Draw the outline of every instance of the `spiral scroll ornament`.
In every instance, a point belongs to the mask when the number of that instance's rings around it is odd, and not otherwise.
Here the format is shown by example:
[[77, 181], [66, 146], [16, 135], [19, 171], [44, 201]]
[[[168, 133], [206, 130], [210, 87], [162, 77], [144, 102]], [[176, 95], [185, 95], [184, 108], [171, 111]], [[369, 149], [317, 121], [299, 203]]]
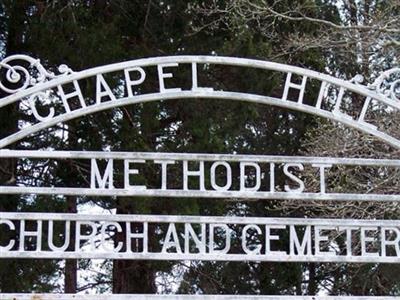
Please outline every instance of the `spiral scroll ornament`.
[[384, 72], [370, 85], [368, 87], [378, 93], [392, 100], [400, 101], [400, 68], [394, 68]]
[[74, 72], [66, 65], [59, 65], [58, 70], [59, 74], [55, 74], [45, 69], [39, 60], [26, 55], [13, 55], [8, 57], [7, 57], [0, 62], [0, 71], [4, 71], [4, 78], [0, 78], [0, 90], [9, 94], [13, 94], [26, 89], [27, 88], [47, 81], [57, 77], [69, 75]]

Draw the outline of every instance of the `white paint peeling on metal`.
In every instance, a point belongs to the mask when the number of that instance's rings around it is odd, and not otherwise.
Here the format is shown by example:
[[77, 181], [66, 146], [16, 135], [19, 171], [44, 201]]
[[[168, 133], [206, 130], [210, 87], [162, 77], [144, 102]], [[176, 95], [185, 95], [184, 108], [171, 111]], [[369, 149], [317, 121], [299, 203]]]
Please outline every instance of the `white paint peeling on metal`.
[[308, 200], [331, 201], [364, 201], [387, 202], [396, 202], [400, 201], [400, 196], [396, 194], [371, 194], [339, 193], [311, 193], [303, 192], [299, 193], [293, 192], [243, 191], [226, 191], [204, 190], [180, 190], [170, 189], [166, 190], [152, 189], [116, 189], [98, 188], [94, 189], [90, 188], [54, 187], [33, 187], [11, 186], [1, 186], [0, 190], [0, 194], [23, 194], [58, 195], [93, 196], [110, 196], [129, 197], [133, 196], [140, 197], [157, 197], [180, 198], [221, 198], [244, 199], [261, 199], [284, 200]]
[[237, 162], [241, 161], [246, 162], [264, 162], [285, 163], [289, 162], [294, 163], [324, 164], [343, 165], [370, 166], [400, 167], [400, 159], [382, 159], [360, 158], [323, 157], [289, 156], [267, 155], [221, 154], [199, 153], [179, 153], [157, 152], [114, 152], [92, 151], [66, 151], [32, 150], [16, 150], [0, 149], [0, 158], [37, 158], [60, 159], [125, 159], [160, 160], [179, 160], [202, 161], [224, 161]]
[[353, 225], [362, 226], [396, 226], [400, 227], [400, 220], [386, 220], [382, 219], [378, 220], [374, 219], [369, 220], [363, 219], [326, 219], [304, 218], [281, 218], [259, 217], [215, 216], [161, 215], [143, 215], [139, 214], [127, 215], [103, 215], [81, 214], [55, 213], [11, 212], [0, 212], [0, 218], [16, 220], [51, 220], [60, 221], [64, 220], [79, 221], [105, 221], [128, 222], [134, 220], [138, 222], [146, 222], [168, 223], [172, 222], [179, 223], [208, 223], [223, 224], [227, 223], [242, 224], [248, 224], [252, 223], [257, 224], [282, 225], [294, 225], [298, 224], [305, 225], [315, 225], [328, 226], [334, 224], [338, 226], [349, 226]]

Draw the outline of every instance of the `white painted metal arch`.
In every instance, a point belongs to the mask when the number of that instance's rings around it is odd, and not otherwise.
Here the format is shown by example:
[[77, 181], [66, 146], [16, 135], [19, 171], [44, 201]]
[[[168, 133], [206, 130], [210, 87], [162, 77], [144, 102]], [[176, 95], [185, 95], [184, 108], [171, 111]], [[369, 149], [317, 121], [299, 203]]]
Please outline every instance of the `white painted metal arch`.
[[[41, 66], [40, 61], [21, 55], [4, 59], [0, 66], [10, 69], [6, 79], [15, 83], [19, 78], [13, 70], [18, 71], [24, 68], [8, 65], [13, 59], [27, 61], [38, 70], [39, 75], [37, 78], [29, 77], [28, 71], [24, 71], [28, 81], [18, 90], [6, 90], [10, 95], [0, 100], [0, 108], [20, 101], [38, 93], [72, 82], [97, 75], [140, 67], [159, 66], [159, 65], [172, 66], [179, 64], [216, 64], [243, 67], [248, 67], [287, 73], [285, 89], [296, 88], [304, 93], [305, 81], [309, 79], [315, 79], [321, 81], [321, 88], [320, 97], [327, 86], [332, 85], [339, 89], [341, 93], [348, 91], [359, 94], [366, 99], [359, 119], [355, 119], [340, 111], [340, 98], [334, 111], [322, 110], [320, 101], [314, 106], [304, 104], [301, 98], [297, 102], [287, 100], [285, 94], [281, 98], [245, 93], [225, 91], [218, 91], [202, 88], [180, 91], [172, 90], [121, 98], [114, 101], [101, 102], [94, 105], [90, 105], [52, 117], [25, 128], [11, 135], [0, 140], [0, 148], [3, 148], [31, 134], [59, 123], [105, 110], [126, 105], [162, 100], [199, 98], [218, 99], [226, 99], [271, 105], [296, 110], [333, 120], [372, 135], [396, 148], [400, 148], [400, 140], [380, 130], [363, 119], [371, 99], [395, 110], [400, 110], [400, 102], [394, 90], [398, 80], [386, 87], [388, 79], [394, 71], [387, 71], [379, 77], [375, 84], [368, 87], [360, 84], [359, 76], [352, 82], [339, 79], [325, 74], [293, 66], [258, 60], [240, 58], [207, 56], [178, 56], [147, 58], [135, 60], [98, 67], [78, 72], [73, 72], [65, 66], [59, 67], [61, 74], [57, 76], [47, 71]], [[304, 88], [290, 81], [292, 73], [301, 76], [304, 81]], [[0, 89], [4, 90], [4, 85], [0, 84]]]

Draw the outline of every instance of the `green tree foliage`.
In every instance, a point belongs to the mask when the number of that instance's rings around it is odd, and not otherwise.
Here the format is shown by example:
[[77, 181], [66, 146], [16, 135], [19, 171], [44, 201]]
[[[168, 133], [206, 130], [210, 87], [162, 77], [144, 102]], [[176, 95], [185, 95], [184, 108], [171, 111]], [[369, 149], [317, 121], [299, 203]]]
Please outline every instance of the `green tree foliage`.
[[[316, 128], [309, 130], [303, 142], [302, 151], [304, 155], [317, 156], [320, 152], [329, 157], [357, 157], [387, 159], [399, 159], [398, 151], [376, 139], [340, 125], [321, 121]], [[399, 291], [399, 266], [388, 264], [373, 265], [369, 264], [324, 264], [317, 268], [318, 276], [332, 282], [326, 288], [332, 294], [382, 295], [397, 295]], [[296, 211], [297, 214], [318, 218], [322, 217], [337, 218], [370, 219], [397, 219], [400, 213], [400, 207], [398, 203], [353, 202], [339, 203], [341, 202], [323, 203], [319, 201], [307, 201], [300, 206], [295, 203], [288, 201], [282, 204], [282, 209], [287, 212]], [[328, 188], [340, 192], [364, 193], [367, 188], [371, 193], [382, 193], [391, 194], [399, 192], [399, 171], [395, 168], [358, 167], [357, 169], [341, 166], [330, 170], [330, 179], [328, 183]], [[398, 114], [390, 113], [375, 113], [382, 124], [392, 123], [393, 130], [397, 132], [400, 127]], [[309, 182], [309, 186], [313, 186], [314, 191], [319, 190], [319, 182]], [[356, 249], [361, 245], [354, 245]]]
[[[13, 260], [0, 260], [0, 292], [29, 292], [33, 289], [41, 291], [51, 291], [58, 287], [54, 280], [57, 275], [58, 262], [54, 261], [49, 262]], [[24, 35], [26, 23], [29, 18], [28, 14], [29, 4], [25, 1], [9, 1], [0, 5], [0, 25], [1, 31], [0, 36], [2, 48], [2, 56], [6, 56], [25, 51], [25, 42]], [[9, 195], [2, 195], [0, 198], [0, 211], [16, 211], [20, 210], [31, 211], [43, 210], [44, 201], [50, 204], [49, 200], [38, 199], [36, 207], [32, 207], [30, 199]], [[4, 137], [14, 132], [18, 125], [18, 121], [21, 117], [17, 107], [14, 104], [1, 110], [0, 115], [0, 136]], [[15, 185], [18, 180], [18, 166], [16, 161], [12, 159], [2, 159], [0, 162], [0, 181], [1, 185]], [[24, 274], [24, 280], [20, 280], [20, 274]], [[0, 241], [7, 238], [7, 236], [1, 236]], [[7, 95], [0, 93], [0, 98]], [[56, 204], [49, 207], [56, 208]], [[47, 204], [45, 208], [48, 209]]]

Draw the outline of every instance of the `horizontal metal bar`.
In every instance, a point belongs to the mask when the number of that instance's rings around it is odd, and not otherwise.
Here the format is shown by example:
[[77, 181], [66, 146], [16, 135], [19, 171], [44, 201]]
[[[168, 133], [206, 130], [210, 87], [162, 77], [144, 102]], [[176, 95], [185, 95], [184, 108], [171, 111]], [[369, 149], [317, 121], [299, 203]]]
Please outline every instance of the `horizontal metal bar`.
[[297, 163], [320, 164], [345, 165], [370, 166], [385, 166], [400, 167], [400, 159], [376, 159], [328, 157], [285, 156], [263, 155], [227, 154], [193, 153], [175, 153], [153, 152], [119, 152], [85, 151], [62, 151], [40, 150], [12, 150], [4, 149], [0, 151], [0, 157], [9, 158], [37, 158], [60, 159], [133, 159], [156, 160], [173, 160], [180, 161], [184, 160], [193, 161], [209, 161], [252, 162]]
[[51, 259], [102, 259], [125, 260], [144, 260], [167, 261], [182, 261], [186, 260], [197, 261], [219, 261], [242, 262], [256, 261], [257, 262], [310, 262], [327, 263], [331, 262], [340, 263], [385, 263], [396, 264], [400, 263], [400, 257], [392, 256], [379, 257], [365, 256], [328, 255], [290, 255], [276, 254], [272, 255], [254, 254], [250, 255], [246, 254], [211, 254], [189, 253], [154, 253], [150, 252], [146, 253], [130, 252], [97, 252], [88, 250], [88, 252], [66, 252], [44, 251], [10, 251], [0, 253], [0, 258], [13, 258], [20, 259], [24, 258]]
[[295, 200], [308, 200], [331, 201], [365, 201], [388, 202], [396, 202], [400, 201], [400, 195], [394, 194], [364, 194], [342, 193], [306, 193], [284, 192], [268, 192], [260, 191], [256, 192], [250, 191], [222, 191], [208, 190], [204, 191], [196, 190], [182, 190], [170, 189], [166, 190], [154, 189], [139, 190], [139, 189], [101, 189], [58, 187], [34, 187], [12, 186], [0, 186], [0, 194], [23, 194], [58, 195], [91, 196], [108, 196], [131, 197], [157, 197], [180, 198], [231, 198], [231, 200], [238, 199]]
[[86, 294], [0, 294], [0, 300], [71, 300], [75, 299], [80, 300], [154, 300], [212, 300], [237, 300], [241, 299], [246, 300], [391, 300], [398, 299], [398, 297], [392, 296], [298, 296], [266, 295], [190, 295], [165, 295], [143, 294], [94, 294], [90, 295]]
[[119, 215], [107, 214], [95, 215], [97, 214], [79, 214], [57, 213], [50, 213], [0, 212], [0, 218], [12, 220], [46, 220], [63, 221], [67, 220], [74, 221], [104, 221], [127, 222], [172, 223], [202, 223], [225, 224], [252, 224], [285, 225], [302, 225], [341, 226], [357, 226], [361, 227], [388, 226], [395, 226], [400, 227], [400, 220], [374, 219], [369, 220], [363, 219], [327, 219], [305, 218], [281, 218], [259, 217], [217, 216], [199, 216], [177, 215], [127, 215], [123, 214]]

